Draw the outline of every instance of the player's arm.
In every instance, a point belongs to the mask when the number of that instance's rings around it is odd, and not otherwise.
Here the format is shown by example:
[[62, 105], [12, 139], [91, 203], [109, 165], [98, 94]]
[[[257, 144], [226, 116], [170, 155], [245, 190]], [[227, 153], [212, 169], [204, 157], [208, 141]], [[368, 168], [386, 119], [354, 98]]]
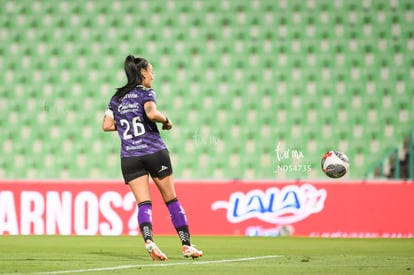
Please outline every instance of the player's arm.
[[162, 129], [167, 130], [171, 129], [172, 127], [172, 122], [163, 114], [158, 110], [157, 109], [155, 102], [151, 101], [148, 101], [144, 103], [144, 108], [146, 115], [151, 121], [158, 122], [163, 124]]
[[116, 122], [113, 116], [113, 112], [111, 110], [107, 109], [105, 113], [103, 121], [102, 126], [103, 131], [116, 131]]

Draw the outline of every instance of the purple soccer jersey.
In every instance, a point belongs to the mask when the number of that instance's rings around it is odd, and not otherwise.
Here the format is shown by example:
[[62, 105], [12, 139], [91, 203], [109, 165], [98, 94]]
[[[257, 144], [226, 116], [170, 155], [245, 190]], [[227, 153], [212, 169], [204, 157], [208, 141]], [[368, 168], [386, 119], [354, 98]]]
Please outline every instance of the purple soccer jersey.
[[159, 133], [156, 123], [148, 119], [144, 110], [144, 103], [150, 101], [156, 102], [156, 95], [155, 91], [149, 88], [139, 85], [135, 89], [128, 92], [125, 96], [120, 99], [112, 97], [108, 106], [109, 109], [113, 112], [115, 121], [116, 121], [117, 130], [121, 140], [121, 157], [127, 157], [148, 155], [167, 148]]

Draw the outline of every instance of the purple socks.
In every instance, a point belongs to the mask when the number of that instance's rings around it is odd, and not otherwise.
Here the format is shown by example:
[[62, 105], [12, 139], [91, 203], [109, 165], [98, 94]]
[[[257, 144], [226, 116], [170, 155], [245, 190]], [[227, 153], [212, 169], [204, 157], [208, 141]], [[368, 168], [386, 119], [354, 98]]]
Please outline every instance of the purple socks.
[[[172, 222], [178, 234], [183, 245], [191, 245], [190, 241], [190, 237], [188, 224], [186, 215], [184, 210], [179, 201], [176, 198], [166, 203], [171, 217]], [[149, 240], [153, 241], [152, 222], [152, 201], [145, 201], [138, 204], [138, 223], [143, 237], [145, 242]]]
[[178, 228], [184, 226], [188, 226], [187, 219], [185, 212], [181, 205], [177, 199], [175, 199], [166, 203], [172, 220], [172, 222], [175, 228]]
[[149, 203], [142, 204], [142, 202], [139, 206], [138, 213], [138, 222], [139, 224], [144, 223], [152, 223], [152, 206], [151, 202], [147, 202]]
[[172, 222], [182, 243], [182, 245], [186, 245], [190, 246], [191, 245], [190, 241], [190, 237], [188, 224], [186, 215], [184, 210], [177, 198], [174, 199], [166, 203], [171, 216]]
[[152, 227], [152, 202], [150, 201], [145, 201], [139, 204], [138, 205], [138, 223], [143, 237], [145, 242], [148, 240], [153, 240]]

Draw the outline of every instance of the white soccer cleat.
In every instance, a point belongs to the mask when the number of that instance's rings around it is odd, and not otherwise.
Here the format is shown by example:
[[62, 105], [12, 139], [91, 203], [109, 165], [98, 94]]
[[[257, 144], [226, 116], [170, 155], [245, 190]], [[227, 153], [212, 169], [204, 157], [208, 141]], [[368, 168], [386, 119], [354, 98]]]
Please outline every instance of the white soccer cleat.
[[150, 255], [152, 257], [153, 261], [167, 261], [168, 259], [166, 255], [159, 249], [155, 243], [150, 240], [147, 240], [145, 244], [145, 248]]
[[187, 245], [183, 245], [182, 250], [183, 256], [187, 258], [190, 257], [194, 258], [193, 259], [197, 258], [202, 257], [203, 253], [201, 250], [197, 250], [193, 245], [189, 246]]

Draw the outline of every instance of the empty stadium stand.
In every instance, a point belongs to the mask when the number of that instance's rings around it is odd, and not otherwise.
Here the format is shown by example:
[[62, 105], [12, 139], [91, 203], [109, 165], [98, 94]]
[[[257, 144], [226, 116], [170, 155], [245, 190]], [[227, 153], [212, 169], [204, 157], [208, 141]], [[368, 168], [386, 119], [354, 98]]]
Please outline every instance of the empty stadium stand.
[[[172, 154], [176, 178], [257, 179], [272, 179], [323, 178], [320, 168], [320, 158], [326, 151], [334, 149], [345, 151], [352, 165], [348, 178], [363, 178], [368, 168], [390, 148], [397, 147], [414, 126], [414, 3], [410, 0], [299, 0], [206, 1], [196, 0], [84, 1], [2, 0], [0, 4], [0, 109], [4, 117], [0, 121], [0, 179], [121, 179], [118, 156], [119, 142], [116, 133], [110, 134], [100, 131], [103, 112], [115, 88], [124, 85], [123, 59], [130, 53], [147, 57], [154, 66], [155, 76], [154, 87], [158, 95], [158, 105], [175, 123], [173, 131], [161, 132]], [[276, 153], [289, 151], [287, 159], [280, 159]]]

